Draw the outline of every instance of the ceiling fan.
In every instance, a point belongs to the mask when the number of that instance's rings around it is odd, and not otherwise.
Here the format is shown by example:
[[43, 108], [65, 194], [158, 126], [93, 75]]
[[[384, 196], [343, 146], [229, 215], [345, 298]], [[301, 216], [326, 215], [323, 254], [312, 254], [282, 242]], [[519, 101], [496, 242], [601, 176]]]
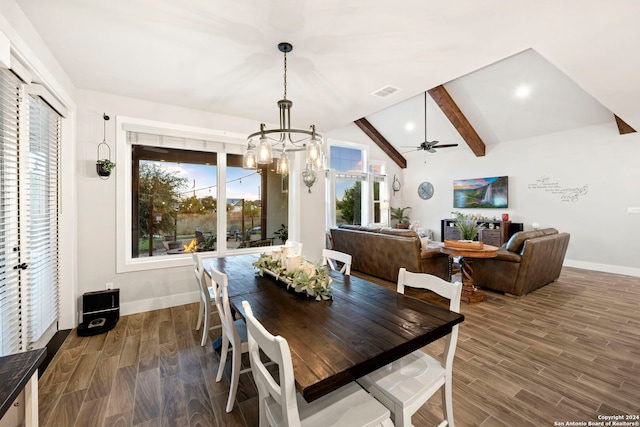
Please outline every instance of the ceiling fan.
[[410, 150], [404, 153], [407, 153], [413, 151], [418, 151], [423, 150], [431, 153], [435, 153], [437, 148], [442, 148], [455, 147], [459, 144], [449, 144], [439, 145], [439, 140], [428, 141], [427, 136], [427, 93], [425, 90], [424, 95], [424, 110], [425, 114], [424, 133], [424, 140], [418, 147], [408, 146], [402, 146], [407, 148], [411, 147], [415, 150]]

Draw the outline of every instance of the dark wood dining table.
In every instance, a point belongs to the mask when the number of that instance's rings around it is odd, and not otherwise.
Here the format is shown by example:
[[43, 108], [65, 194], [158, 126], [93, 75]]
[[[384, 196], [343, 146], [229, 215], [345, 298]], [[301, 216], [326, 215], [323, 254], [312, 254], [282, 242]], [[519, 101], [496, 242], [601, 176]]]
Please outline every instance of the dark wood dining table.
[[286, 285], [269, 276], [261, 277], [251, 263], [258, 259], [256, 254], [204, 259], [204, 269], [214, 268], [228, 275], [230, 303], [241, 316], [245, 315], [241, 301], [248, 301], [255, 316], [271, 334], [283, 336], [288, 342], [291, 352], [297, 389], [308, 402], [312, 401], [345, 385], [450, 333], [454, 325], [461, 323], [465, 319], [462, 315], [353, 276], [346, 276], [338, 272], [331, 272], [333, 300], [318, 301], [286, 289]]

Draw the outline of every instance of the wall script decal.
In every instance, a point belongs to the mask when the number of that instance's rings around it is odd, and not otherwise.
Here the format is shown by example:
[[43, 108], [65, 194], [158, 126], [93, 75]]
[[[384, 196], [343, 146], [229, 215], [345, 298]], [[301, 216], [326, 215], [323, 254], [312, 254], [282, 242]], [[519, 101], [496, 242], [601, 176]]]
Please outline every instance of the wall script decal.
[[542, 190], [559, 196], [561, 201], [566, 202], [577, 202], [580, 197], [588, 193], [588, 183], [580, 187], [563, 187], [556, 181], [551, 181], [549, 176], [542, 176], [534, 182], [528, 185], [528, 189], [533, 190]]

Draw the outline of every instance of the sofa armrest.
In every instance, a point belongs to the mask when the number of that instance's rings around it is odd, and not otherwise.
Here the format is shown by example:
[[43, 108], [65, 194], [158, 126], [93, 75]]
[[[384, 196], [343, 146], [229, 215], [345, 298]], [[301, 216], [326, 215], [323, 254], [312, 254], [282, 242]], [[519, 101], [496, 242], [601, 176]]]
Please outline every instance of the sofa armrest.
[[420, 251], [420, 258], [422, 259], [426, 259], [438, 257], [444, 256], [443, 255], [439, 248], [421, 248]]
[[522, 257], [520, 254], [512, 252], [506, 249], [502, 248], [500, 248], [497, 252], [496, 258], [492, 258], [490, 259], [497, 260], [513, 262], [517, 262], [515, 263], [521, 262]]

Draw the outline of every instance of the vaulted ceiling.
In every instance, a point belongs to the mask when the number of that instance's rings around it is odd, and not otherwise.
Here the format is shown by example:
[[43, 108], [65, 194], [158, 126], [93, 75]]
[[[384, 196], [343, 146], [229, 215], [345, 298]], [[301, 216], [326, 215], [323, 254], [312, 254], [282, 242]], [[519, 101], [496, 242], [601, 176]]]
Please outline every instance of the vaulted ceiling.
[[[316, 124], [319, 130], [334, 130], [364, 117], [401, 153], [424, 140], [424, 91], [443, 85], [486, 145], [611, 121], [613, 112], [635, 129], [640, 129], [640, 56], [635, 54], [640, 36], [640, 3], [635, 0], [559, 0], [525, 1], [501, 0], [473, 1], [410, 0], [393, 3], [377, 0], [347, 2], [335, 0], [218, 1], [182, 0], [117, 0], [109, 2], [94, 0], [16, 0], [75, 87], [252, 119], [259, 122], [277, 123], [277, 100], [283, 96], [282, 54], [276, 49], [279, 42], [288, 41], [295, 47], [288, 57], [288, 98], [293, 100], [292, 120], [296, 128]], [[456, 136], [433, 100], [428, 99], [428, 139], [463, 143], [451, 150], [470, 148]], [[399, 89], [395, 94], [382, 98], [371, 94], [388, 85]], [[514, 91], [527, 85], [530, 96], [517, 98]]]

